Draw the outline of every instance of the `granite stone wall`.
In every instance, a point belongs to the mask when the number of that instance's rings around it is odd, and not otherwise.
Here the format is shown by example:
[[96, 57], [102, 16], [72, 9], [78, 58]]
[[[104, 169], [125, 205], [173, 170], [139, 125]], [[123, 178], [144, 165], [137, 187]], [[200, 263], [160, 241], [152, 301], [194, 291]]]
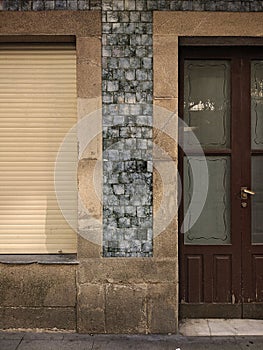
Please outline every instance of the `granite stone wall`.
[[[100, 107], [101, 97], [103, 94], [104, 200], [104, 256], [117, 257], [112, 259], [102, 259], [101, 244], [95, 244], [79, 236], [78, 255], [78, 266], [63, 266], [15, 265], [4, 266], [0, 264], [1, 286], [0, 327], [16, 328], [23, 327], [74, 329], [83, 333], [176, 333], [178, 328], [178, 274], [177, 217], [152, 243], [152, 127], [153, 101], [173, 112], [177, 107], [177, 87], [178, 77], [176, 68], [178, 61], [178, 36], [183, 22], [184, 26], [183, 35], [257, 35], [261, 16], [254, 22], [251, 17], [244, 28], [244, 18], [238, 14], [233, 19], [226, 14], [226, 23], [219, 14], [203, 15], [201, 11], [263, 11], [263, 1], [228, 1], [196, 0], [192, 1], [122, 0], [87, 1], [79, 0], [34, 1], [0, 0], [0, 9], [11, 12], [0, 21], [2, 34], [56, 34], [67, 35], [70, 21], [77, 27], [78, 87], [79, 118]], [[89, 157], [81, 164], [81, 178], [91, 179], [98, 151]], [[155, 80], [153, 97], [152, 17], [155, 10], [200, 11], [197, 13], [174, 13], [174, 17], [167, 22], [172, 13], [154, 13], [154, 74]], [[52, 21], [47, 14], [31, 12], [22, 16], [17, 11], [68, 10], [74, 11], [61, 14], [55, 11], [50, 12]], [[94, 226], [83, 219], [82, 229], [96, 234]], [[89, 187], [82, 190], [91, 202], [95, 197], [95, 191], [92, 196]], [[160, 181], [155, 177], [154, 189], [162, 187]], [[164, 139], [165, 148], [172, 148], [169, 139]], [[157, 205], [162, 196], [155, 192], [154, 196]], [[176, 160], [177, 154], [173, 147], [172, 159]], [[88, 13], [76, 12], [74, 10], [92, 10]], [[173, 26], [173, 35], [170, 34], [168, 23]], [[99, 209], [95, 208], [98, 220], [101, 218]], [[169, 186], [174, 186], [175, 180], [170, 178]], [[104, 76], [101, 87], [100, 73]], [[100, 17], [102, 22], [102, 38], [100, 27]], [[161, 161], [164, 168], [168, 163]], [[203, 27], [209, 22], [209, 29]], [[139, 258], [152, 255], [152, 258]], [[102, 42], [102, 60], [100, 46]], [[206, 16], [211, 19], [203, 21]], [[129, 258], [136, 255], [136, 259]]]
[[263, 11], [263, 1], [252, 0], [242, 1], [219, 0], [215, 1], [207, 0], [178, 1], [173, 0], [38, 0], [1, 0], [0, 9], [14, 11], [23, 10], [101, 10], [102, 22], [102, 85], [103, 119], [103, 253], [105, 257], [153, 256], [152, 177], [153, 166], [152, 153], [153, 76], [152, 40], [152, 18], [154, 10], [199, 11]]

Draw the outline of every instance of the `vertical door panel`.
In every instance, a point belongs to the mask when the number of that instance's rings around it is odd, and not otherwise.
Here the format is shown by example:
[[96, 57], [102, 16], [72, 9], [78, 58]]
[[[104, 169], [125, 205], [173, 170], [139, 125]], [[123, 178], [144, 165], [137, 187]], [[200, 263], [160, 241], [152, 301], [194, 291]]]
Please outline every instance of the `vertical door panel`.
[[[203, 179], [198, 174], [198, 164], [206, 160], [209, 176], [209, 182], [207, 198], [202, 212], [195, 224], [184, 233], [180, 235], [181, 277], [181, 317], [229, 317], [232, 309], [234, 317], [241, 317], [241, 244], [240, 223], [238, 219], [240, 214], [240, 203], [239, 192], [240, 188], [239, 143], [238, 130], [233, 128], [237, 124], [234, 115], [240, 115], [240, 93], [232, 87], [240, 85], [240, 76], [237, 72], [240, 66], [230, 51], [226, 53], [220, 50], [201, 48], [182, 48], [181, 53], [181, 69], [184, 74], [180, 80], [180, 109], [184, 114], [184, 119], [199, 140], [206, 158], [196, 152], [195, 144], [188, 144], [189, 138], [185, 138], [190, 155], [186, 158], [181, 151], [181, 177], [183, 181], [184, 196], [180, 216], [182, 221], [189, 207], [194, 191], [200, 191]], [[191, 204], [190, 214], [194, 215], [200, 203], [196, 202]], [[198, 182], [193, 184], [193, 170], [195, 174]], [[232, 210], [231, 201], [238, 205]]]
[[191, 255], [186, 257], [186, 262], [187, 270], [186, 268], [187, 284], [188, 287], [187, 292], [187, 302], [194, 303], [198, 303], [203, 302], [203, 288], [204, 284], [203, 277], [203, 268], [204, 270], [203, 263], [203, 259], [201, 255]]

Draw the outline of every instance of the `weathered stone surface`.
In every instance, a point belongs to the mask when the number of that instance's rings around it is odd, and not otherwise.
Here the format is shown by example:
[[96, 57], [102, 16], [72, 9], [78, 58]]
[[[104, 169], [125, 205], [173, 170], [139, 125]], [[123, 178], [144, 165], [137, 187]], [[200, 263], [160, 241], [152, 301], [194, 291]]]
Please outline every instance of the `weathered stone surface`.
[[218, 12], [174, 12], [154, 12], [154, 35], [194, 36], [262, 36], [263, 29], [262, 25], [263, 21], [263, 12], [250, 13]]
[[144, 284], [140, 285], [117, 285], [111, 284], [106, 287], [106, 312], [105, 316], [107, 333], [146, 333], [147, 323], [146, 298], [147, 292], [147, 288]]
[[84, 159], [79, 162], [78, 169], [78, 185], [79, 195], [87, 216], [91, 216], [96, 219], [100, 220], [102, 215], [101, 208], [102, 210], [101, 202], [102, 182], [102, 178], [101, 169], [96, 169], [101, 165], [95, 160], [90, 160]]
[[174, 217], [167, 227], [166, 226], [165, 230], [160, 233], [154, 235], [154, 249], [155, 257], [158, 258], [172, 258], [176, 259], [172, 263], [176, 272], [178, 268], [178, 263], [177, 259], [178, 255], [178, 221], [176, 216], [174, 216]]
[[94, 98], [100, 96], [101, 92], [101, 82], [100, 78], [98, 79], [100, 75], [101, 69], [99, 61], [97, 63], [89, 61], [85, 59], [77, 59], [77, 82], [78, 80], [77, 91], [78, 97], [87, 98]]
[[[164, 129], [164, 131], [159, 129], [160, 128], [154, 128], [153, 131], [154, 153], [153, 151], [154, 158], [154, 162], [158, 161], [159, 160], [169, 160], [177, 162], [178, 149], [178, 147], [177, 136], [176, 139], [172, 137], [171, 133], [167, 133]], [[177, 129], [177, 125], [175, 125], [176, 130]]]
[[[170, 112], [172, 112], [176, 114], [178, 114], [178, 98], [158, 98], [154, 97], [154, 102], [153, 100], [154, 106], [154, 107], [156, 106], [159, 108], [161, 108]], [[155, 95], [155, 90], [154, 93]]]
[[170, 259], [157, 260], [150, 258], [139, 258], [135, 259], [124, 258], [120, 259], [86, 259], [82, 261], [79, 267], [79, 272], [78, 279], [80, 284], [89, 283], [97, 284], [104, 283], [145, 283], [176, 282], [177, 280], [177, 276], [176, 267]]
[[102, 142], [101, 123], [102, 119], [101, 102], [101, 98], [99, 97], [97, 98], [78, 98], [78, 117], [79, 123], [77, 127], [78, 140], [79, 152], [79, 159], [91, 159], [95, 160], [100, 158], [102, 153]]
[[106, 330], [105, 319], [106, 304], [105, 303], [105, 289], [104, 285], [88, 284], [86, 285], [79, 285], [78, 290], [78, 305], [77, 309], [78, 321], [78, 332], [83, 333], [105, 333]]
[[[79, 260], [90, 258], [100, 258], [102, 254], [102, 248], [101, 244], [99, 244], [95, 243], [84, 237], [82, 237], [79, 233], [78, 237], [77, 248], [77, 255]], [[102, 237], [102, 231], [101, 229], [100, 234]]]
[[[153, 48], [154, 50], [154, 95], [157, 99], [158, 97], [167, 98], [178, 98], [178, 78], [177, 80], [178, 72], [178, 38], [175, 36], [169, 36], [155, 35], [154, 38]], [[158, 32], [157, 23], [153, 28]]]
[[20, 344], [22, 339], [22, 335], [21, 334], [21, 339], [0, 339], [0, 348], [4, 350], [14, 350], [18, 349], [19, 344]]
[[177, 321], [178, 317], [177, 312], [177, 301], [178, 303], [177, 294], [177, 284], [168, 283], [166, 284], [157, 284], [148, 286], [148, 295], [149, 293], [148, 307], [149, 333], [177, 333]]
[[35, 308], [29, 307], [24, 308], [22, 307], [0, 307], [0, 328], [3, 329], [13, 328], [32, 329], [50, 329], [54, 328], [59, 329], [76, 330], [76, 312], [75, 308], [71, 307], [33, 307]]
[[[95, 114], [97, 119], [98, 119], [98, 123], [97, 128], [102, 125], [101, 124], [102, 118], [101, 114], [102, 104], [101, 96], [97, 96], [99, 97], [91, 98], [78, 98], [77, 100], [78, 114], [78, 120], [79, 120], [85, 117], [90, 116]], [[87, 142], [87, 140], [83, 140], [83, 142]], [[100, 145], [100, 149], [102, 147], [101, 143]]]
[[[154, 213], [154, 236], [155, 238], [159, 237], [158, 241], [166, 245], [170, 246], [169, 250], [172, 252], [173, 256], [176, 256], [177, 248], [177, 219], [176, 221], [178, 211], [177, 194], [177, 188], [175, 188], [174, 184], [177, 183], [177, 163], [170, 160], [157, 160], [154, 162], [154, 166], [159, 176], [154, 184], [154, 192], [157, 190], [158, 195], [155, 199], [154, 205], [158, 208]], [[159, 189], [155, 189], [160, 181], [162, 182], [162, 192], [160, 195]], [[166, 240], [168, 237], [162, 234], [168, 231], [170, 231], [171, 236], [168, 243]], [[156, 247], [155, 248], [155, 254], [157, 254]], [[169, 253], [168, 256], [172, 256]], [[166, 255], [161, 255], [164, 257]], [[179, 191], [180, 189], [178, 185]]]
[[27, 35], [29, 32], [31, 36], [35, 34], [40, 35], [44, 34], [57, 35], [66, 35], [89, 36], [100, 36], [101, 32], [101, 20], [99, 11], [82, 12], [61, 10], [61, 11], [39, 11], [22, 12], [16, 11], [12, 12], [4, 11], [0, 11], [0, 21], [1, 25], [0, 32], [1, 35], [9, 35], [22, 34]]
[[78, 97], [93, 98], [97, 98], [101, 96], [101, 40], [97, 37], [79, 37], [76, 42], [77, 54], [77, 63]]
[[0, 306], [6, 306], [15, 307], [19, 306], [24, 307], [32, 306], [53, 307], [63, 307], [70, 306], [74, 307], [76, 303], [76, 266], [72, 265], [45, 265], [32, 264], [28, 265], [0, 265]]

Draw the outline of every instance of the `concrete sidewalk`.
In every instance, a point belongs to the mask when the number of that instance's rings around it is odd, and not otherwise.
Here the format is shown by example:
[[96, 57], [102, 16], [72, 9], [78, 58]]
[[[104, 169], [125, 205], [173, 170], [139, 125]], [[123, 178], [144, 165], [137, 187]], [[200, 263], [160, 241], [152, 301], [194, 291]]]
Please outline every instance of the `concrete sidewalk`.
[[177, 335], [144, 335], [133, 335], [129, 336], [121, 335], [88, 335], [64, 333], [31, 333], [19, 332], [13, 333], [4, 331], [0, 333], [0, 350], [107, 350], [141, 350], [158, 350], [160, 349], [175, 350], [240, 350], [244, 349], [259, 350], [263, 350], [263, 337], [248, 336], [244, 337], [239, 336], [235, 337], [188, 337]]

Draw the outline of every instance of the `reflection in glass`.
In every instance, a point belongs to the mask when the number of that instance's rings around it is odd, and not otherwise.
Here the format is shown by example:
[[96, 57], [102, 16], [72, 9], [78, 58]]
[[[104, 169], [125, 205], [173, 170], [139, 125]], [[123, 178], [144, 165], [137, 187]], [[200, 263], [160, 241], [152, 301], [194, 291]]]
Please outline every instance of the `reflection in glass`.
[[262, 179], [263, 171], [263, 156], [252, 156], [252, 188], [257, 194], [251, 198], [252, 202], [252, 243], [263, 243], [263, 187], [263, 183]]
[[[197, 175], [201, 168], [201, 162], [207, 161], [207, 163], [209, 174], [209, 189], [205, 205], [199, 218], [192, 228], [187, 232], [185, 234], [185, 244], [204, 245], [216, 245], [231, 244], [230, 228], [230, 158], [226, 156], [211, 156], [207, 157], [195, 156], [184, 158], [184, 213], [186, 213], [190, 204], [193, 192], [203, 188], [202, 183], [202, 177]], [[201, 204], [197, 202], [191, 204], [191, 214], [194, 215], [195, 209]], [[198, 178], [199, 183], [193, 183], [193, 178], [192, 171], [195, 171], [195, 178]]]
[[251, 66], [251, 145], [252, 149], [263, 149], [263, 61], [252, 61]]
[[[230, 144], [230, 62], [223, 60], [185, 60], [184, 87], [184, 119], [187, 124], [192, 127], [201, 145], [205, 148], [228, 148]], [[186, 140], [187, 134], [184, 142], [191, 142]]]

